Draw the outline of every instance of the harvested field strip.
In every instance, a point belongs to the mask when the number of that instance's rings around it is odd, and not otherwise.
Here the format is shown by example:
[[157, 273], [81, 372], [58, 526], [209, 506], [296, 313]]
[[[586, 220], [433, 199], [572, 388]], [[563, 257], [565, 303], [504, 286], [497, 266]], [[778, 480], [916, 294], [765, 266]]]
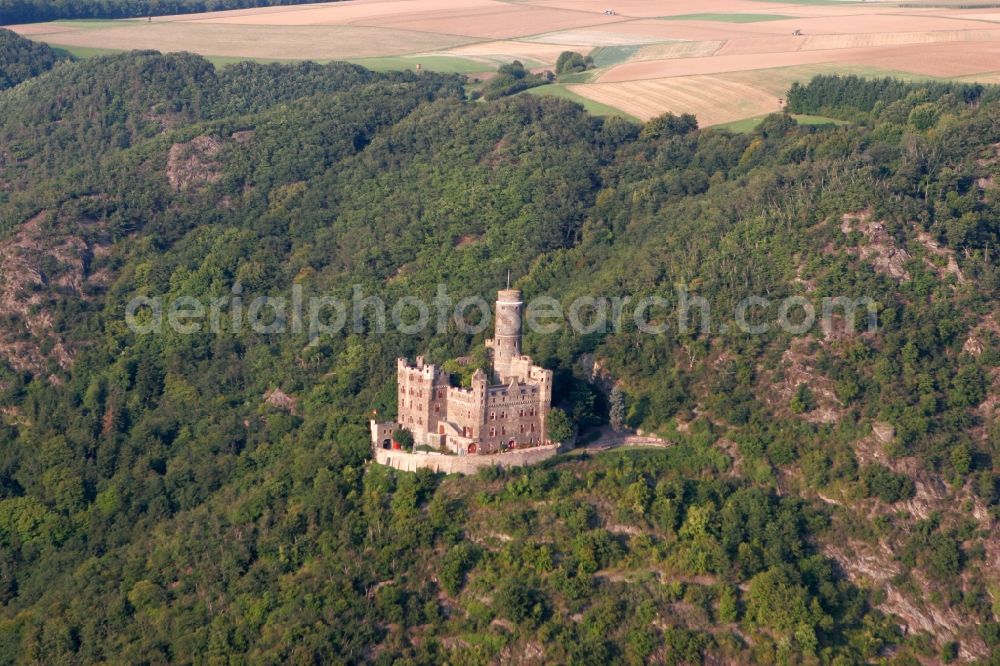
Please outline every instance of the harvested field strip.
[[641, 47], [630, 61], [663, 60], [681, 58], [704, 57], [715, 55], [726, 43], [721, 41], [687, 41], [683, 42], [673, 42], [658, 44], [653, 44]]
[[948, 78], [1000, 71], [1000, 43], [992, 42], [966, 42], [962, 43], [939, 43], [924, 45], [919, 47], [903, 46], [848, 53], [841, 60], [866, 64], [883, 68], [905, 70], [913, 73], [935, 77]]
[[567, 50], [579, 52], [585, 54], [591, 51], [591, 45], [554, 45], [512, 40], [474, 43], [450, 49], [445, 53], [431, 53], [426, 55], [447, 55], [486, 60], [493, 62], [510, 62], [515, 59], [520, 60], [526, 64], [535, 63], [539, 66], [546, 65], [554, 65], [560, 53]]
[[482, 9], [505, 9], [507, 4], [493, 0], [464, 0], [457, 8], [455, 0], [399, 0], [387, 2], [342, 2], [306, 5], [281, 5], [261, 8], [212, 12], [158, 18], [153, 21], [208, 22], [230, 24], [286, 26], [299, 25], [343, 25], [382, 18], [391, 19], [426, 18], [441, 15], [452, 18], [459, 12], [470, 12]]
[[552, 32], [521, 38], [522, 41], [537, 42], [551, 44], [591, 44], [595, 47], [612, 46], [645, 45], [657, 41], [665, 41], [640, 33], [631, 33], [608, 30], [590, 30], [578, 29]]
[[391, 56], [442, 50], [473, 41], [468, 37], [355, 26], [254, 26], [196, 23], [143, 23], [125, 22], [125, 27], [85, 30], [38, 36], [39, 40], [66, 46], [127, 50], [136, 49], [154, 49], [166, 52], [185, 51], [206, 55], [228, 56], [247, 59], [334, 59]]
[[778, 99], [768, 92], [748, 85], [711, 76], [694, 76], [675, 78], [625, 82], [619, 83], [570, 86], [571, 91], [598, 102], [621, 109], [632, 115], [645, 120], [669, 111], [677, 113], [694, 113], [702, 126], [708, 126], [779, 110]]
[[443, 13], [430, 17], [398, 19], [394, 17], [355, 23], [372, 27], [411, 30], [437, 34], [441, 33], [493, 39], [510, 39], [575, 28], [587, 29], [595, 26], [604, 27], [627, 19], [620, 17], [603, 17], [588, 13], [536, 7], [529, 5], [511, 5], [498, 3], [499, 9], [484, 9], [470, 11]]
[[817, 6], [836, 6], [840, 7], [853, 5], [862, 3], [852, 2], [848, 0], [752, 0], [754, 1], [770, 3], [794, 5]]
[[633, 81], [681, 76], [689, 76], [713, 74], [828, 62], [837, 57], [826, 50], [812, 52], [766, 53], [748, 57], [741, 55], [734, 55], [711, 57], [694, 57], [679, 59], [663, 59], [644, 61], [632, 61], [613, 67], [597, 80], [602, 83]]
[[695, 13], [660, 17], [664, 20], [683, 20], [706, 21], [724, 22], [733, 23], [744, 23], [765, 22], [779, 20], [793, 19], [797, 17], [785, 15], [767, 14], [739, 13], [726, 14], [716, 13]]
[[833, 35], [821, 35], [806, 37], [802, 50], [810, 50], [847, 49], [914, 44], [980, 41], [991, 41], [1000, 39], [1000, 30], [956, 30], [954, 31], [910, 32]]
[[770, 36], [768, 37], [755, 37], [732, 39], [725, 43], [715, 54], [719, 56], [727, 55], [750, 55], [764, 53], [791, 52], [801, 50], [806, 38], [794, 36]]
[[1000, 71], [996, 72], [993, 72], [978, 74], [957, 78], [956, 80], [964, 82], [990, 84], [1000, 84]]
[[826, 74], [854, 75], [872, 78], [882, 78], [891, 77], [909, 80], [924, 80], [930, 78], [911, 74], [897, 70], [885, 69], [861, 65], [824, 63], [822, 64], [785, 67], [719, 74], [718, 78], [748, 85], [768, 92], [777, 97], [784, 97], [793, 82], [807, 82], [815, 76]]

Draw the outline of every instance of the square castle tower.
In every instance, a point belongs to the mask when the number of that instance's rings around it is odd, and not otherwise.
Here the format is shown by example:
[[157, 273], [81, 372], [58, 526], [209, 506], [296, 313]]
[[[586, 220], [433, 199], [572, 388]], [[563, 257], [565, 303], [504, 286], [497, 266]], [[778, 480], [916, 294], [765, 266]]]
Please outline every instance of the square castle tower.
[[373, 447], [386, 449], [398, 448], [391, 435], [399, 427], [412, 431], [415, 448], [423, 445], [461, 455], [489, 454], [547, 444], [546, 425], [552, 399], [552, 371], [533, 364], [532, 358], [521, 353], [521, 291], [513, 289], [499, 290], [496, 305], [495, 336], [485, 342], [492, 353], [493, 377], [479, 369], [473, 375], [471, 388], [452, 387], [449, 374], [418, 356], [413, 366], [406, 358], [397, 358], [397, 375], [398, 421], [371, 424]]

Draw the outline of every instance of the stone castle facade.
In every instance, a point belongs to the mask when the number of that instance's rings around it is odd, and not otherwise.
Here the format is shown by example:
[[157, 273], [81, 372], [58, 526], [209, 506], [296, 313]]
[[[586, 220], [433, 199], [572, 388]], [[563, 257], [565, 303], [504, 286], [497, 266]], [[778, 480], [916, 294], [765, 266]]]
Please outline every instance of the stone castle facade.
[[531, 358], [521, 353], [521, 291], [512, 289], [499, 291], [496, 305], [495, 336], [485, 343], [492, 353], [492, 377], [480, 368], [474, 373], [471, 388], [452, 387], [450, 374], [418, 357], [412, 366], [406, 358], [397, 359], [397, 422], [371, 423], [373, 445], [377, 450], [398, 448], [392, 433], [400, 427], [410, 430], [414, 438], [414, 447], [426, 446], [458, 455], [477, 455], [498, 453], [550, 444], [545, 433], [552, 397], [552, 372], [534, 364]]

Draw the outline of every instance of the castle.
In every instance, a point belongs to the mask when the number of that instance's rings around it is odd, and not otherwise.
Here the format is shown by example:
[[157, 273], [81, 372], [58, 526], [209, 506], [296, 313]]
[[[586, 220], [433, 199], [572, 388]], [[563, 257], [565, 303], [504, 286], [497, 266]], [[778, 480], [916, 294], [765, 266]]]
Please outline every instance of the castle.
[[490, 454], [548, 444], [546, 425], [551, 406], [552, 390], [552, 372], [534, 364], [529, 356], [521, 355], [521, 291], [513, 289], [499, 290], [496, 304], [495, 337], [486, 341], [486, 347], [492, 351], [493, 377], [478, 368], [473, 375], [470, 389], [452, 386], [450, 375], [418, 356], [413, 366], [404, 358], [397, 359], [398, 421], [381, 423], [372, 421], [372, 444], [375, 449], [400, 449], [392, 434], [401, 427], [413, 433], [414, 448], [425, 446], [460, 456]]

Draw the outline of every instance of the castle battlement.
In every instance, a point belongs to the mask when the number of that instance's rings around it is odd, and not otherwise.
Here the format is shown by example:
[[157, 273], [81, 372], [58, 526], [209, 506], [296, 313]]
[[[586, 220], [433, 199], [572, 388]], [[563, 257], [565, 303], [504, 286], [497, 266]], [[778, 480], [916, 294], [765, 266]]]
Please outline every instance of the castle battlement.
[[407, 358], [397, 358], [397, 395], [398, 417], [396, 423], [372, 424], [373, 447], [393, 448], [392, 431], [401, 427], [413, 432], [415, 446], [426, 446], [459, 455], [479, 455], [547, 445], [546, 422], [551, 407], [552, 372], [534, 364], [531, 357], [521, 354], [521, 291], [512, 289], [499, 291], [496, 306], [496, 335], [485, 343], [492, 356], [492, 377], [480, 368], [474, 373], [470, 389], [451, 386], [449, 374], [418, 356], [412, 365]]

